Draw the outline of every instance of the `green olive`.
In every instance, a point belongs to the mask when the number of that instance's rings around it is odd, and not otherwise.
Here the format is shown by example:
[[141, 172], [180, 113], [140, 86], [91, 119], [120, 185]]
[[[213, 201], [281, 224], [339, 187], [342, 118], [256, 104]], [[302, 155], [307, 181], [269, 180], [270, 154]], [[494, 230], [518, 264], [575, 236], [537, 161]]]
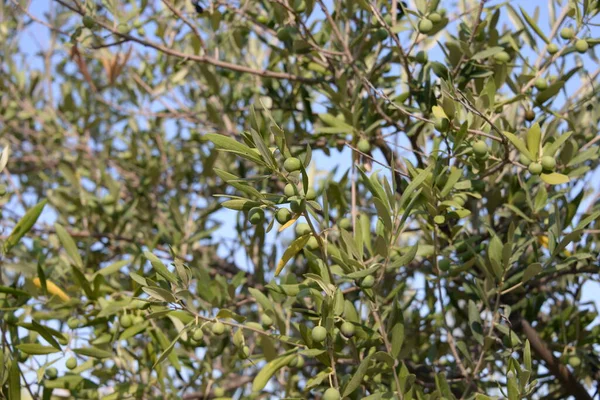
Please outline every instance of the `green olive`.
[[290, 221], [292, 217], [291, 211], [286, 208], [279, 208], [275, 215], [276, 221], [282, 225], [283, 225]]
[[340, 392], [337, 389], [333, 388], [328, 388], [323, 395], [322, 399], [325, 400], [340, 400], [341, 398]]
[[299, 194], [300, 193], [297, 187], [294, 185], [290, 183], [288, 183], [284, 188], [284, 193], [286, 197], [291, 197]]
[[344, 337], [349, 338], [353, 337], [355, 333], [355, 325], [350, 322], [346, 321], [341, 325], [340, 330]]
[[449, 120], [446, 118], [437, 118], [434, 123], [434, 126], [437, 131], [441, 132], [445, 132], [448, 130], [449, 126]]
[[440, 270], [445, 272], [449, 270], [451, 265], [450, 259], [444, 258], [438, 261], [438, 267]]
[[298, 158], [294, 157], [290, 157], [285, 160], [283, 166], [286, 171], [291, 173], [297, 171], [301, 170], [302, 166], [301, 162]]
[[311, 230], [309, 224], [305, 223], [297, 223], [295, 227], [295, 231], [296, 235], [301, 236], [306, 235], [311, 233]]
[[535, 80], [534, 85], [539, 91], [544, 90], [548, 88], [548, 83], [546, 79], [540, 77]]
[[71, 370], [75, 369], [77, 366], [77, 359], [74, 357], [72, 357], [68, 359], [65, 364], [68, 369]]
[[426, 52], [424, 51], [420, 51], [416, 54], [415, 59], [416, 61], [421, 64], [426, 64], [428, 61], [428, 56]]
[[533, 110], [529, 109], [527, 110], [526, 111], [524, 116], [525, 118], [525, 120], [530, 122], [534, 120], [536, 116], [535, 112]]
[[89, 29], [93, 29], [94, 28], [96, 24], [94, 19], [91, 17], [86, 15], [86, 16], [83, 17], [83, 24], [85, 27]]
[[361, 152], [363, 153], [367, 153], [371, 150], [371, 146], [368, 140], [364, 138], [362, 138], [358, 141], [357, 145], [357, 149]]
[[550, 55], [554, 55], [555, 54], [559, 51], [559, 46], [554, 43], [550, 43], [547, 48], [547, 50]]
[[217, 322], [213, 324], [211, 330], [214, 335], [222, 335], [225, 331], [226, 329], [224, 324], [220, 322]]
[[369, 276], [364, 277], [360, 283], [360, 287], [365, 288], [369, 288], [373, 287], [375, 283], [375, 278], [371, 275], [367, 275]]
[[529, 164], [528, 168], [529, 172], [533, 175], [538, 175], [542, 173], [543, 168], [541, 164], [537, 162], [533, 162]]
[[128, 328], [132, 326], [133, 324], [133, 320], [131, 316], [126, 314], [121, 316], [119, 321], [121, 326], [124, 328]]
[[318, 249], [319, 247], [318, 240], [313, 236], [311, 236], [307, 242], [306, 244], [306, 248], [311, 251], [314, 251]]
[[310, 187], [307, 191], [305, 196], [307, 200], [315, 200], [317, 196], [315, 190], [311, 188]]
[[45, 369], [45, 375], [49, 380], [53, 380], [57, 378], [58, 374], [58, 370], [56, 368], [52, 367]]
[[266, 314], [262, 314], [261, 317], [261, 325], [266, 328], [268, 328], [272, 326], [273, 325], [273, 321], [271, 317], [270, 316]]
[[580, 53], [585, 53], [588, 51], [589, 47], [589, 45], [587, 41], [583, 39], [580, 39], [576, 41], [575, 46], [576, 50]]
[[493, 56], [497, 63], [505, 63], [509, 61], [510, 60], [510, 56], [507, 52], [503, 51], [500, 51]]
[[316, 342], [322, 342], [326, 339], [327, 333], [326, 329], [322, 326], [317, 326], [312, 329], [311, 334], [312, 339]]
[[574, 37], [575, 33], [573, 29], [568, 27], [564, 27], [560, 32], [560, 35], [562, 39], [568, 40], [572, 39]]
[[487, 154], [489, 150], [486, 142], [482, 140], [479, 140], [473, 144], [473, 151], [476, 157], [478, 158], [482, 158]]
[[204, 334], [202, 329], [199, 327], [197, 328], [195, 328], [192, 335], [192, 339], [197, 342], [200, 342], [203, 338]]
[[419, 21], [418, 25], [418, 29], [420, 33], [425, 34], [429, 33], [433, 28], [433, 23], [430, 19], [424, 18]]
[[347, 230], [351, 230], [352, 228], [352, 221], [348, 218], [343, 218], [339, 220], [338, 224], [340, 228]]
[[264, 220], [265, 214], [264, 216], [264, 211], [263, 209], [258, 207], [254, 207], [249, 211], [248, 218], [250, 222], [252, 225], [256, 225], [261, 224]]
[[303, 212], [305, 209], [306, 203], [304, 198], [298, 196], [294, 196], [289, 199], [290, 201], [290, 207], [291, 211], [298, 214]]
[[541, 164], [543, 168], [543, 170], [549, 171], [553, 171], [554, 170], [556, 165], [556, 161], [553, 157], [549, 156], [543, 156], [541, 160]]
[[442, 17], [439, 13], [435, 12], [432, 12], [428, 17], [429, 20], [435, 24], [435, 23], [439, 23], [442, 19]]

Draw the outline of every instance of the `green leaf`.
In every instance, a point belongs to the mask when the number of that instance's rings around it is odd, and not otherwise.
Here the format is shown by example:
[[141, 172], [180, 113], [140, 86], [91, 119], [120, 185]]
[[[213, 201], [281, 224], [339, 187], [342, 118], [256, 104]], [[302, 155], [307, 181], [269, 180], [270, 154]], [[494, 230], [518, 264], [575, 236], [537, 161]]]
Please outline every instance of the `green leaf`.
[[452, 167], [446, 183], [440, 193], [441, 198], [448, 196], [448, 195], [454, 187], [462, 175], [462, 169], [456, 168], [457, 167]]
[[39, 333], [50, 345], [59, 351], [62, 351], [62, 348], [50, 332], [42, 325], [38, 323], [34, 320], [32, 320], [31, 325], [31, 329], [32, 329]]
[[268, 363], [259, 371], [254, 380], [252, 386], [252, 391], [257, 392], [261, 391], [267, 384], [268, 382], [277, 371], [288, 364], [291, 360], [298, 356], [294, 352], [294, 354], [285, 355], [277, 358], [273, 360]]
[[499, 46], [493, 46], [479, 52], [478, 52], [471, 57], [471, 59], [479, 60], [488, 58], [502, 51], [504, 51], [504, 48]]
[[531, 126], [527, 133], [526, 137], [527, 141], [527, 147], [529, 151], [533, 158], [529, 159], [533, 161], [538, 160], [540, 152], [541, 136], [541, 129], [539, 124], [535, 122], [535, 124]]
[[483, 339], [483, 327], [481, 323], [480, 314], [476, 304], [472, 300], [468, 300], [468, 313], [469, 325], [474, 337], [480, 345], [483, 345], [484, 340]]
[[113, 353], [105, 350], [100, 349], [96, 347], [87, 347], [85, 348], [80, 348], [72, 349], [73, 352], [80, 355], [91, 357], [99, 359], [110, 358], [113, 356]]
[[[20, 375], [21, 373], [17, 361], [13, 360], [11, 363], [9, 375], [8, 380], [8, 400], [21, 400], [21, 392]], [[6, 365], [3, 365], [3, 368], [6, 368]]]
[[24, 344], [20, 344], [16, 346], [19, 350], [25, 353], [31, 355], [44, 355], [56, 353], [62, 351], [50, 346], [45, 346], [40, 344], [34, 343], [26, 343]]
[[263, 166], [266, 166], [266, 164], [254, 150], [247, 146], [231, 138], [218, 134], [207, 134], [203, 137], [210, 141], [220, 150], [234, 153], [240, 156], [256, 163]]
[[177, 301], [176, 297], [169, 291], [162, 288], [156, 287], [143, 287], [142, 290], [154, 298], [160, 300], [170, 303], [176, 303]]
[[266, 311], [271, 311], [275, 314], [275, 308], [274, 310], [273, 302], [270, 300], [268, 298], [264, 293], [257, 289], [253, 288], [248, 288], [248, 289], [250, 293], [262, 308]]
[[400, 322], [396, 322], [393, 327], [391, 333], [392, 338], [391, 342], [392, 346], [392, 350], [391, 354], [394, 359], [397, 359], [402, 347], [404, 340], [404, 325]]
[[534, 159], [533, 155], [530, 153], [525, 144], [522, 140], [513, 134], [505, 131], [503, 134], [507, 139], [511, 141], [512, 144], [516, 147], [519, 152], [525, 156], [530, 160]]
[[312, 235], [303, 235], [293, 241], [290, 245], [285, 251], [281, 259], [278, 264], [275, 272], [275, 276], [278, 276], [282, 270], [289, 260], [295, 256], [298, 252], [302, 250]]
[[548, 38], [539, 27], [536, 23], [521, 6], [519, 7], [524, 18], [527, 23], [540, 37], [546, 44], [550, 44], [550, 40]]
[[553, 172], [548, 174], [544, 173], [541, 174], [541, 178], [545, 183], [553, 185], [568, 183], [570, 180], [568, 176], [558, 173]]
[[394, 359], [388, 354], [384, 352], [376, 352], [364, 358], [354, 374], [344, 389], [342, 396], [343, 397], [349, 396], [352, 393], [360, 386], [367, 371], [370, 366], [372, 360], [379, 360], [384, 362], [391, 367], [394, 363]]
[[83, 268], [83, 262], [75, 242], [71, 236], [59, 223], [55, 224], [55, 229], [58, 237], [63, 246], [72, 262], [75, 266], [81, 269]]
[[537, 96], [535, 100], [536, 104], [542, 104], [551, 98], [557, 95], [564, 85], [564, 81], [558, 81], [554, 83], [553, 83], [546, 89], [540, 92]]
[[3, 250], [5, 254], [9, 252], [20, 240], [26, 233], [28, 233], [35, 223], [43, 210], [48, 200], [43, 200], [37, 204], [26, 212], [26, 213], [15, 226], [13, 230], [9, 236], [6, 240], [4, 244]]
[[526, 368], [528, 371], [532, 371], [532, 362], [530, 344], [529, 340], [526, 340], [524, 348], [524, 352], [523, 354], [524, 360], [524, 364]]
[[554, 156], [555, 154], [568, 138], [570, 138], [573, 132], [571, 131], [570, 131], [566, 133], [557, 138], [554, 142], [545, 147], [543, 155]]
[[135, 325], [132, 326], [126, 329], [120, 334], [119, 339], [120, 340], [125, 340], [138, 334], [142, 332], [147, 328], [148, 324], [147, 322], [143, 322], [143, 323]]
[[539, 263], [533, 263], [528, 266], [525, 270], [523, 274], [522, 281], [524, 283], [536, 276], [543, 270], [542, 265]]
[[[318, 115], [319, 119], [323, 122], [330, 127], [335, 129], [336, 131], [335, 133], [344, 133], [348, 134], [353, 132], [355, 129], [344, 121], [330, 114], [323, 113]], [[327, 132], [329, 133], [333, 133], [335, 132]]]
[[581, 220], [574, 230], [579, 230], [584, 228], [593, 221], [600, 217], [600, 211], [596, 211], [587, 217]]
[[22, 290], [13, 288], [11, 287], [4, 286], [0, 286], [0, 293], [9, 294], [14, 296], [31, 297], [32, 295]]
[[226, 208], [238, 211], [247, 211], [254, 207], [257, 207], [261, 205], [261, 203], [256, 201], [248, 200], [235, 199], [231, 200], [224, 201], [221, 205]]
[[159, 258], [149, 251], [144, 251], [144, 255], [150, 262], [156, 272], [168, 281], [174, 284], [178, 283], [177, 282], [177, 276], [168, 270], [166, 266], [162, 262]]

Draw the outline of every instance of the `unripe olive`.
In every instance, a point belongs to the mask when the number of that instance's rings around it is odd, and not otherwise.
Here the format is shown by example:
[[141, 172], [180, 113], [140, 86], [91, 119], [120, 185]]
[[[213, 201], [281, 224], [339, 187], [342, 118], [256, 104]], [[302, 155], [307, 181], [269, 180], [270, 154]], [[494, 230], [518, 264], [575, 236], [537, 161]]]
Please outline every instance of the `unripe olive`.
[[537, 162], [533, 162], [529, 164], [528, 168], [529, 172], [533, 175], [538, 175], [542, 173], [543, 168], [541, 164]]
[[67, 324], [70, 329], [75, 329], [79, 327], [79, 321], [77, 318], [73, 317], [72, 317], [68, 319]]
[[87, 15], [83, 17], [83, 24], [86, 28], [90, 29], [94, 28], [95, 24], [95, 22], [93, 18]]
[[224, 324], [220, 322], [217, 322], [213, 324], [211, 330], [214, 335], [222, 335], [225, 331], [225, 326]]
[[317, 326], [312, 329], [311, 334], [312, 338], [315, 342], [319, 342], [319, 343], [324, 341], [327, 335], [327, 331], [326, 330], [323, 326]]
[[526, 120], [530, 122], [534, 120], [536, 116], [535, 112], [532, 110], [530, 109], [526, 110], [526, 111], [524, 116]]
[[554, 43], [550, 43], [547, 48], [548, 53], [552, 55], [556, 54], [559, 50], [559, 47]]
[[528, 165], [527, 166], [531, 163], [531, 160], [523, 154], [520, 154], [519, 158], [519, 162], [524, 165]]
[[56, 379], [58, 375], [58, 372], [56, 368], [52, 367], [45, 369], [45, 376], [50, 380]]
[[257, 17], [257, 22], [263, 25], [266, 25], [269, 21], [269, 17], [263, 14], [262, 14]]
[[77, 366], [77, 359], [74, 357], [72, 357], [68, 359], [65, 364], [68, 369], [71, 370], [75, 369]]
[[580, 366], [581, 364], [581, 359], [577, 356], [574, 355], [569, 357], [568, 362], [571, 367], [576, 368]]
[[29, 357], [29, 355], [21, 351], [18, 351], [18, 361], [22, 363], [26, 361]]
[[119, 321], [121, 326], [124, 328], [128, 328], [132, 326], [133, 325], [133, 321], [131, 316], [126, 314], [121, 316]]
[[364, 277], [360, 283], [360, 287], [365, 288], [369, 288], [373, 287], [375, 283], [375, 278], [371, 275], [367, 275], [369, 276]]
[[580, 39], [576, 41], [575, 46], [576, 50], [580, 53], [584, 53], [588, 51], [589, 47], [589, 45], [586, 40], [582, 39]]
[[224, 397], [225, 395], [225, 389], [220, 387], [215, 387], [213, 390], [213, 395], [218, 398], [220, 397]]
[[438, 267], [440, 270], [445, 272], [449, 270], [450, 268], [451, 263], [449, 259], [445, 258], [442, 259], [438, 261]]
[[441, 225], [445, 223], [446, 219], [444, 215], [436, 215], [434, 218], [434, 223], [438, 225]]
[[424, 18], [419, 21], [418, 25], [418, 29], [420, 33], [425, 34], [429, 33], [433, 28], [433, 23], [430, 19]]
[[436, 12], [432, 12], [428, 17], [428, 19], [434, 23], [434, 24], [439, 22], [442, 20], [442, 16], [440, 14]]
[[296, 0], [294, 3], [294, 10], [298, 13], [302, 13], [307, 10], [306, 9], [307, 5], [305, 0]]
[[197, 342], [200, 342], [203, 338], [204, 334], [202, 329], [199, 327], [193, 330], [192, 339]]
[[291, 360], [290, 361], [288, 365], [289, 366], [293, 368], [302, 368], [304, 365], [304, 360], [302, 356], [299, 355]]
[[266, 314], [262, 314], [261, 317], [261, 325], [266, 328], [270, 327], [273, 325], [273, 321], [271, 317], [270, 316]]
[[426, 64], [428, 61], [428, 56], [426, 52], [424, 51], [420, 51], [416, 54], [415, 59], [416, 61], [421, 64]]
[[311, 188], [310, 187], [307, 191], [305, 196], [307, 200], [315, 200], [317, 196], [315, 190]]
[[292, 216], [291, 212], [286, 208], [279, 208], [275, 215], [276, 221], [282, 225], [283, 225], [291, 220]]
[[328, 388], [323, 395], [322, 399], [325, 400], [340, 400], [341, 398], [340, 392], [337, 389], [333, 388]]
[[547, 89], [548, 85], [548, 83], [546, 79], [540, 77], [535, 80], [534, 85], [539, 91]]
[[302, 213], [305, 209], [305, 199], [301, 197], [297, 196], [294, 196], [289, 199], [290, 201], [290, 209], [295, 213]]
[[302, 164], [300, 160], [298, 158], [294, 157], [290, 157], [285, 160], [283, 166], [286, 171], [291, 173], [297, 171], [301, 170]]
[[340, 330], [344, 337], [349, 338], [353, 337], [355, 333], [355, 325], [350, 322], [346, 321], [341, 325]]
[[130, 27], [126, 24], [119, 24], [117, 27], [117, 31], [121, 34], [128, 34], [130, 30]]
[[560, 32], [560, 35], [562, 39], [568, 40], [572, 39], [574, 37], [575, 33], [573, 29], [568, 27], [564, 27]]
[[351, 230], [352, 228], [352, 223], [350, 219], [348, 218], [342, 218], [338, 223], [339, 227], [346, 230]]
[[553, 157], [549, 156], [543, 156], [541, 160], [541, 164], [543, 168], [544, 169], [542, 170], [553, 171], [556, 165], [556, 161]]
[[133, 323], [134, 325], [138, 325], [144, 322], [144, 318], [142, 316], [138, 315], [137, 315], [133, 317]]
[[497, 63], [505, 63], [509, 61], [510, 60], [510, 56], [507, 52], [503, 51], [500, 51], [493, 56]]
[[357, 145], [357, 149], [361, 152], [363, 153], [367, 153], [371, 150], [371, 146], [368, 140], [364, 138], [362, 138], [358, 141]]
[[286, 197], [291, 197], [296, 195], [300, 193], [296, 186], [290, 183], [288, 183], [284, 188], [284, 193]]
[[263, 222], [264, 220], [264, 210], [258, 207], [253, 207], [249, 212], [249, 220], [252, 225], [257, 225]]
[[318, 240], [313, 236], [311, 236], [308, 241], [307, 240], [306, 246], [308, 250], [313, 251], [317, 250], [319, 247]]
[[445, 132], [448, 130], [449, 126], [449, 120], [446, 118], [437, 118], [434, 123], [434, 126], [437, 131], [441, 132]]
[[239, 351], [239, 357], [242, 359], [247, 359], [250, 355], [250, 350], [248, 346], [243, 346]]
[[477, 158], [481, 158], [487, 154], [488, 152], [488, 147], [486, 142], [482, 140], [479, 140], [473, 144], [473, 151], [475, 155]]
[[378, 41], [382, 41], [388, 38], [389, 35], [387, 30], [383, 28], [378, 28], [374, 34], [374, 38]]
[[278, 28], [276, 35], [279, 40], [284, 41], [290, 41], [292, 38], [292, 29], [288, 27], [283, 27], [279, 29]]
[[308, 234], [312, 233], [311, 232], [310, 226], [306, 223], [297, 223], [295, 227], [295, 231], [296, 235], [301, 236]]

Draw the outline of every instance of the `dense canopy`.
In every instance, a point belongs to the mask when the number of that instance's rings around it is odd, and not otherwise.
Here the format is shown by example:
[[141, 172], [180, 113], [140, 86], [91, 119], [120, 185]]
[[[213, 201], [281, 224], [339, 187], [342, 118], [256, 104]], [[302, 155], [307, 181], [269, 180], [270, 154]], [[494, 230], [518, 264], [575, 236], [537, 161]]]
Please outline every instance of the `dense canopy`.
[[600, 329], [597, 306], [600, 265], [600, 115], [598, 83], [599, 4], [591, 0], [510, 1], [286, 0], [227, 1], [139, 0], [10, 0], [0, 3], [0, 305], [1, 327], [0, 397], [10, 399], [391, 399], [593, 399], [600, 391]]

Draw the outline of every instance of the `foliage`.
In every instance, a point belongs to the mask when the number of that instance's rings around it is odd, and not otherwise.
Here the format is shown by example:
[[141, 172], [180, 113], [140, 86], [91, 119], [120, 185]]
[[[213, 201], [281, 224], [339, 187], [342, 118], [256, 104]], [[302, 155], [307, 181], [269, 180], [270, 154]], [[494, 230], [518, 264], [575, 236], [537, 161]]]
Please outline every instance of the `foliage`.
[[550, 0], [546, 18], [513, 2], [464, 1], [460, 8], [436, 1], [294, 0], [227, 2], [53, 0], [41, 14], [37, 3], [13, 0], [0, 4], [0, 129], [2, 188], [0, 304], [2, 336], [0, 378], [2, 398], [200, 399], [204, 398], [449, 399], [591, 398], [598, 393], [600, 328], [595, 304], [585, 300], [586, 288], [598, 281], [600, 235], [598, 97], [594, 28], [597, 24], [598, 2]]

